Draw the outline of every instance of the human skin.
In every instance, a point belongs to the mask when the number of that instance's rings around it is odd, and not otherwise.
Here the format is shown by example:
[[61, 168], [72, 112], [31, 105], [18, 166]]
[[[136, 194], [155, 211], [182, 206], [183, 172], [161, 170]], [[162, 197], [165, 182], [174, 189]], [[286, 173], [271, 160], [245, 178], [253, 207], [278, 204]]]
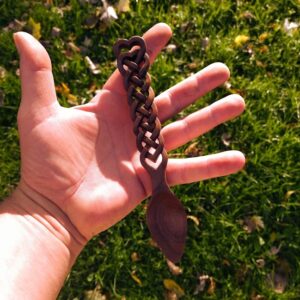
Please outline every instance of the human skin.
[[[121, 76], [117, 70], [111, 76], [101, 90], [89, 103], [69, 108], [61, 107], [57, 100], [49, 55], [40, 43], [27, 33], [19, 32], [13, 36], [20, 56], [20, 62], [22, 97], [18, 115], [21, 155], [21, 181], [10, 197], [0, 204], [0, 299], [56, 299], [68, 273], [82, 249], [92, 237], [109, 228], [123, 218], [151, 193], [151, 182], [149, 176], [140, 163], [124, 88]], [[245, 108], [244, 100], [238, 95], [230, 95], [186, 117], [162, 127], [162, 133], [167, 151], [173, 150], [216, 126], [241, 114]], [[229, 77], [229, 69], [221, 63], [214, 63], [155, 97], [159, 119], [163, 123], [202, 96], [225, 82]], [[170, 185], [183, 184], [231, 174], [236, 172], [244, 166], [245, 160], [244, 155], [236, 150], [221, 153], [184, 159], [169, 159], [167, 170], [167, 180]], [[144, 37], [152, 63], [171, 36], [171, 30], [166, 24], [161, 23], [155, 25], [145, 33]]]

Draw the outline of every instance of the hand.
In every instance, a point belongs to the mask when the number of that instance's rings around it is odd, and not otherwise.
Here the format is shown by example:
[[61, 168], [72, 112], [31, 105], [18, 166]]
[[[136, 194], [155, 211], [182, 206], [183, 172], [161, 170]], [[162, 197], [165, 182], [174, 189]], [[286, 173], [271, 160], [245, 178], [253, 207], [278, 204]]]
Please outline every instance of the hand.
[[[118, 71], [114, 72], [101, 91], [89, 103], [70, 108], [62, 108], [57, 101], [49, 56], [44, 48], [31, 35], [24, 33], [16, 33], [15, 40], [20, 56], [20, 64], [22, 87], [22, 99], [18, 115], [21, 151], [21, 179], [19, 188], [28, 194], [38, 194], [44, 199], [43, 207], [51, 203], [58, 207], [70, 220], [82, 236], [88, 240], [94, 235], [110, 227], [125, 216], [150, 194], [150, 178], [139, 162], [139, 154], [137, 149], [122, 79]], [[240, 114], [244, 109], [244, 101], [239, 95], [231, 95], [203, 109], [164, 127], [162, 131], [165, 142], [165, 147], [169, 151], [208, 131], [218, 125]], [[157, 96], [155, 100], [158, 110], [158, 115], [162, 123], [202, 96], [227, 80], [229, 76], [228, 68], [220, 63], [215, 63]], [[169, 159], [167, 170], [167, 180], [170, 185], [182, 184], [230, 174], [242, 169], [245, 160], [243, 154], [237, 151], [229, 151], [223, 153], [187, 159]], [[171, 36], [171, 29], [166, 24], [156, 24], [144, 36], [152, 63]]]

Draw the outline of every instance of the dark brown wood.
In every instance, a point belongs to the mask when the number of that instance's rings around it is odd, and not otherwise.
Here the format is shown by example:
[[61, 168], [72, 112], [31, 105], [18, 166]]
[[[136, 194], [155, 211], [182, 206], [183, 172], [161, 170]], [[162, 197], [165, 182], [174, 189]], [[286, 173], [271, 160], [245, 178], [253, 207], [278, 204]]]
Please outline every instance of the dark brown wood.
[[153, 239], [154, 239], [166, 257], [173, 262], [178, 262], [183, 254], [187, 232], [187, 220], [185, 210], [181, 203], [172, 192], [169, 187], [166, 180], [166, 170], [168, 159], [167, 153], [164, 147], [164, 142], [160, 133], [161, 129], [161, 125], [157, 115], [157, 109], [153, 102], [154, 98], [154, 93], [151, 87], [151, 80], [148, 71], [150, 64], [144, 40], [138, 36], [134, 36], [128, 40], [124, 39], [118, 40], [113, 47], [114, 53], [117, 58], [117, 66], [124, 80], [124, 86], [127, 92], [127, 97], [130, 108], [130, 113], [133, 124], [133, 130], [136, 136], [136, 144], [140, 154], [140, 160], [142, 165], [150, 175], [152, 183], [152, 197], [149, 203], [147, 211], [147, 224]]

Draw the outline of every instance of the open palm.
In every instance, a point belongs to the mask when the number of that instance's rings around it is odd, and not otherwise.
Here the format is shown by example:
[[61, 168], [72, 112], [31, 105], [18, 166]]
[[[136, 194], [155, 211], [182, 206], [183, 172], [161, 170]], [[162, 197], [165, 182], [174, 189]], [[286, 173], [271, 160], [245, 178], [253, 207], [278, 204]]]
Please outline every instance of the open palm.
[[[53, 202], [65, 213], [81, 234], [88, 239], [99, 232], [108, 228], [124, 217], [146, 197], [151, 193], [150, 178], [140, 163], [128, 107], [126, 95], [119, 72], [115, 71], [104, 86], [102, 91], [87, 104], [67, 109], [60, 106], [57, 101], [49, 56], [44, 48], [31, 35], [24, 33], [14, 35], [21, 59], [22, 99], [18, 115], [21, 149], [21, 184]], [[223, 122], [240, 114], [244, 109], [244, 101], [239, 95], [231, 95], [199, 111], [164, 127], [162, 131], [165, 142], [165, 146], [168, 151], [176, 148]], [[199, 98], [228, 79], [229, 73], [227, 67], [220, 63], [215, 63], [164, 92], [155, 99], [158, 110], [158, 115], [162, 123]], [[244, 164], [244, 155], [236, 150], [223, 153], [186, 159], [170, 159], [167, 169], [167, 179], [170, 185], [180, 184], [230, 174], [239, 170]], [[152, 62], [170, 38], [171, 32], [166, 24], [156, 24], [144, 36]]]

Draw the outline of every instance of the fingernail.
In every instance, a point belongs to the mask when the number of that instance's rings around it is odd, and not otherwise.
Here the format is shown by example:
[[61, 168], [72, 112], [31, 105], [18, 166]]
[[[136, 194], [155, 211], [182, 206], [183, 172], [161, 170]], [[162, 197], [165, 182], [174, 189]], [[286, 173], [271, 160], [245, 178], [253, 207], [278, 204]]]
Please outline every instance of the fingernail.
[[20, 55], [20, 50], [19, 41], [18, 34], [19, 36], [18, 32], [16, 33], [14, 33], [13, 36], [14, 42], [17, 50]]

